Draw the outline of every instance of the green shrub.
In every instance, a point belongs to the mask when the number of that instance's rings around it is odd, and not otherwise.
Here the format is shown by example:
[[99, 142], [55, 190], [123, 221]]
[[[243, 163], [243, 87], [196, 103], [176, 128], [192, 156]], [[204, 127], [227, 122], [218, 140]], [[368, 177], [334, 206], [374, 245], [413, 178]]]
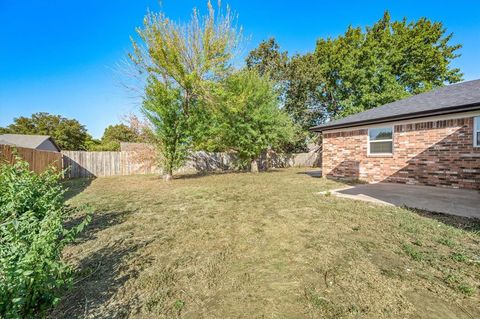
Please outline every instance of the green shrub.
[[17, 162], [13, 165], [7, 164], [0, 164], [0, 318], [38, 318], [45, 314], [46, 310], [55, 305], [58, 300], [61, 290], [71, 282], [72, 274], [71, 268], [61, 261], [61, 252], [63, 247], [74, 239], [90, 219], [90, 215], [78, 226], [68, 229], [64, 227], [65, 220], [68, 216], [63, 197], [65, 191], [59, 182], [62, 173], [50, 169], [41, 174], [30, 172], [28, 163], [17, 158]]

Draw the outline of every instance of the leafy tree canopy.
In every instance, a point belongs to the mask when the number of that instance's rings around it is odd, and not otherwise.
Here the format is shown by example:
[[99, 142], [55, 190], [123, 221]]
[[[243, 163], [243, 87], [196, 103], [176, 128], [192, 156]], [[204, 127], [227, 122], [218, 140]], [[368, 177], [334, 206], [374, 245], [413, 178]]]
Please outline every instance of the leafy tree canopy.
[[165, 179], [170, 179], [174, 169], [186, 160], [186, 147], [191, 145], [195, 134], [205, 134], [200, 130], [195, 130], [194, 126], [203, 116], [198, 107], [213, 104], [213, 88], [233, 71], [231, 63], [241, 39], [241, 29], [236, 27], [235, 20], [228, 7], [224, 13], [219, 9], [217, 13], [208, 1], [208, 13], [202, 16], [195, 8], [189, 23], [174, 23], [162, 13], [148, 13], [144, 20], [144, 26], [136, 30], [143, 43], [133, 41], [133, 52], [129, 57], [141, 75], [146, 76], [147, 82], [142, 110], [153, 128], [154, 138], [163, 165], [166, 171]]
[[109, 125], [105, 130], [101, 141], [108, 142], [136, 142], [139, 138], [137, 132], [132, 128], [124, 124], [119, 124], [115, 125]]
[[247, 68], [256, 70], [260, 75], [269, 77], [273, 80], [278, 82], [285, 80], [285, 74], [288, 61], [288, 52], [280, 52], [280, 47], [274, 37], [261, 42], [258, 47], [251, 51], [246, 58], [246, 64]]
[[251, 163], [252, 171], [256, 171], [255, 161], [266, 149], [279, 147], [283, 143], [291, 141], [295, 133], [295, 129], [290, 118], [278, 106], [278, 97], [273, 85], [275, 84], [266, 77], [262, 77], [255, 71], [244, 70], [230, 76], [224, 83], [221, 89], [217, 91], [219, 107], [215, 113], [214, 125], [209, 136], [215, 136], [217, 141], [224, 150], [237, 152], [243, 162]]
[[89, 139], [87, 142], [88, 150], [95, 151], [120, 151], [120, 142], [145, 142], [145, 137], [143, 132], [139, 132], [134, 128], [124, 124], [118, 124], [114, 125], [109, 125], [105, 130], [101, 140]]
[[192, 142], [189, 121], [192, 117], [187, 117], [183, 109], [184, 103], [180, 89], [168, 87], [168, 84], [160, 82], [151, 76], [146, 91], [146, 95], [141, 109], [151, 125], [153, 141], [159, 152], [159, 159], [165, 171], [165, 180], [171, 179], [174, 170], [182, 166], [185, 161]]
[[451, 68], [450, 61], [459, 56], [454, 52], [459, 49], [461, 45], [449, 45], [452, 35], [447, 33], [441, 22], [432, 22], [426, 18], [422, 18], [415, 22], [409, 22], [405, 19], [398, 21], [391, 21], [389, 13], [385, 12], [384, 17], [371, 27], [367, 27], [363, 32], [361, 28], [349, 28], [344, 35], [334, 39], [318, 40], [314, 55], [314, 64], [318, 72], [316, 91], [319, 104], [325, 107], [330, 117], [339, 117], [362, 111], [412, 95], [421, 93], [442, 85], [459, 81], [463, 78], [458, 68]]
[[35, 113], [30, 117], [19, 117], [14, 119], [14, 122], [4, 129], [4, 133], [17, 134], [47, 135], [51, 136], [62, 150], [86, 150], [86, 142], [89, 136], [84, 125], [81, 125], [77, 120], [65, 118], [59, 115], [51, 115], [47, 113], [41, 112], [39, 113]]
[[[294, 121], [306, 129], [330, 119], [340, 117], [359, 112], [412, 95], [421, 93], [446, 84], [461, 81], [462, 77], [460, 70], [451, 66], [451, 62], [458, 57], [457, 51], [461, 46], [450, 43], [453, 35], [448, 33], [441, 22], [433, 22], [425, 17], [409, 23], [406, 18], [400, 21], [392, 21], [389, 13], [385, 12], [384, 16], [372, 26], [364, 29], [351, 27], [342, 35], [336, 38], [318, 39], [314, 52], [301, 55], [296, 55], [289, 59], [285, 72], [281, 72], [280, 81], [284, 82], [284, 107]], [[277, 68], [269, 66], [280, 64], [282, 54], [274, 40], [268, 40], [252, 51], [247, 59], [247, 66], [253, 66], [261, 71]], [[278, 81], [278, 72], [273, 78]]]
[[194, 9], [191, 19], [188, 23], [175, 23], [162, 13], [155, 13], [149, 12], [144, 19], [144, 28], [138, 28], [137, 32], [143, 43], [140, 44], [132, 40], [134, 51], [129, 57], [140, 72], [161, 82], [172, 88], [177, 89], [185, 103], [183, 110], [187, 116], [196, 100], [210, 98], [210, 83], [219, 81], [232, 71], [231, 62], [241, 41], [241, 30], [235, 26], [235, 19], [228, 6], [223, 13], [220, 7], [217, 13], [209, 0], [208, 4], [208, 14], [201, 16], [198, 10]]

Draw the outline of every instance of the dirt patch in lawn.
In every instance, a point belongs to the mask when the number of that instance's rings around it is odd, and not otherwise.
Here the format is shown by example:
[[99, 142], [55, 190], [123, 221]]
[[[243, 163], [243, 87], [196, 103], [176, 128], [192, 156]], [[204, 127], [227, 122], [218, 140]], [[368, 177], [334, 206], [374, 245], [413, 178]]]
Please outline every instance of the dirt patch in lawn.
[[414, 209], [410, 209], [411, 211], [424, 217], [430, 218], [451, 226], [468, 231], [480, 233], [480, 219], [464, 217], [460, 216], [431, 212], [423, 210]]
[[271, 173], [249, 174], [226, 174], [178, 179], [166, 184], [156, 176], [134, 176], [96, 179], [85, 187], [79, 186], [69, 203], [74, 206], [89, 204], [96, 210], [94, 220], [83, 236], [65, 250], [64, 257], [75, 267], [77, 274], [74, 285], [50, 316], [54, 318], [431, 318], [435, 307], [453, 318], [479, 317], [480, 253], [480, 235], [475, 232], [462, 230], [400, 208], [388, 207], [326, 196], [317, 196], [318, 192], [340, 187], [338, 183], [304, 174], [309, 169], [286, 169]]

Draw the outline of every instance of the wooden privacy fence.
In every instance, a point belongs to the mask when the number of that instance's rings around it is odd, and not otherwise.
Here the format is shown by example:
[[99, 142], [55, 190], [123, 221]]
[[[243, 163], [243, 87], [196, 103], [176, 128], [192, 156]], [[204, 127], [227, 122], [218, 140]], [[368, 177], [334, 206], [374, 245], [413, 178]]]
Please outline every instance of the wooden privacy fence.
[[[161, 167], [156, 166], [152, 156], [140, 156], [134, 151], [106, 152], [70, 151], [54, 152], [37, 150], [0, 144], [0, 164], [5, 161], [11, 163], [15, 161], [15, 149], [17, 154], [29, 163], [31, 169], [36, 172], [42, 172], [47, 168], [52, 165], [59, 169], [66, 169], [65, 178], [93, 177], [123, 175], [144, 174], [154, 173], [158, 174], [162, 173]], [[180, 173], [236, 170], [236, 154], [224, 153], [195, 152], [191, 154], [183, 167], [176, 171]], [[274, 167], [278, 168], [298, 166], [313, 167], [320, 166], [321, 156], [319, 152], [309, 152], [311, 153], [277, 154], [264, 155], [258, 160], [260, 168]]]
[[76, 151], [62, 151], [63, 159], [63, 167], [67, 169], [66, 174], [66, 178], [91, 177], [104, 176], [125, 175], [138, 174], [159, 173], [160, 171], [156, 166], [146, 161], [139, 161], [133, 152], [98, 152]]
[[[158, 174], [162, 173], [162, 168], [155, 165], [154, 156], [145, 156], [145, 152], [140, 155], [134, 151], [106, 152], [62, 151], [63, 157], [63, 166], [66, 170], [66, 178], [111, 176], [120, 175], [145, 174], [154, 173]], [[187, 173], [236, 170], [236, 158], [235, 154], [227, 153], [211, 153], [200, 151], [190, 154], [184, 166], [178, 169], [176, 173]], [[283, 154], [271, 154], [267, 157], [264, 155], [258, 160], [260, 168], [310, 167], [319, 166], [321, 158], [320, 152], [311, 152], [309, 153]]]
[[29, 148], [25, 148], [14, 146], [0, 144], [0, 155], [1, 161], [5, 161], [9, 163], [15, 163], [15, 153], [29, 163], [30, 169], [38, 173], [45, 171], [48, 167], [53, 166], [60, 170], [62, 169], [62, 155], [60, 152], [44, 151], [37, 150]]

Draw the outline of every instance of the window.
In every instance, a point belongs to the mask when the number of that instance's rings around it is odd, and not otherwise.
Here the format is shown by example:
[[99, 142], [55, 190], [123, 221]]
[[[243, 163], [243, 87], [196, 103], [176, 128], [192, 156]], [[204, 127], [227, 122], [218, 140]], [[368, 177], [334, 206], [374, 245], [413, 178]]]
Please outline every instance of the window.
[[480, 116], [474, 118], [474, 128], [473, 133], [474, 137], [473, 142], [474, 147], [480, 147]]
[[383, 155], [387, 154], [389, 155], [393, 153], [393, 129], [390, 127], [385, 127], [383, 128], [373, 128], [368, 130], [368, 154], [378, 154]]

